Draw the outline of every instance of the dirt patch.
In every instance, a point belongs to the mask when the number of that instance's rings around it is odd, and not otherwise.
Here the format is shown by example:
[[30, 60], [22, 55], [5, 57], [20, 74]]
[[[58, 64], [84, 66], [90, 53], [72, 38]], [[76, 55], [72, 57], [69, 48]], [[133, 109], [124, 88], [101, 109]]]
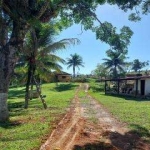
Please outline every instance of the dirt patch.
[[[150, 150], [150, 145], [144, 142], [137, 134], [130, 131], [128, 129], [126, 126], [117, 120], [105, 109], [96, 101], [90, 96], [88, 94], [88, 85], [84, 84], [77, 89], [73, 102], [73, 103], [68, 112], [56, 127], [51, 134], [47, 141], [41, 146], [40, 150]], [[80, 89], [84, 89], [86, 93], [87, 93], [85, 97], [80, 98], [78, 97], [78, 93]]]

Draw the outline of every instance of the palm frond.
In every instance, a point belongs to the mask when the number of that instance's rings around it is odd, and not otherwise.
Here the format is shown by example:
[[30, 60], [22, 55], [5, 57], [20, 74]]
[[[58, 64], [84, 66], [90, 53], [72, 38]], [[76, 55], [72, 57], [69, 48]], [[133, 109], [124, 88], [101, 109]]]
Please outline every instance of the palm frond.
[[64, 39], [57, 42], [51, 44], [44, 48], [43, 51], [47, 52], [48, 54], [48, 52], [53, 53], [54, 53], [59, 50], [65, 49], [68, 47], [66, 46], [74, 45], [79, 43], [79, 40], [75, 38], [71, 38], [69, 39]]

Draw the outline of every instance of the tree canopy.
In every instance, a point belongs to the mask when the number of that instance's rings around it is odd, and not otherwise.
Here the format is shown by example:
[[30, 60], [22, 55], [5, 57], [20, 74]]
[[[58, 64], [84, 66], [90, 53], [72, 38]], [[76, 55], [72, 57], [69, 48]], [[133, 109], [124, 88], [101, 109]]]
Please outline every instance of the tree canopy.
[[71, 54], [69, 59], [68, 57], [67, 60], [66, 65], [68, 65], [68, 68], [73, 67], [73, 77], [75, 77], [75, 72], [76, 66], [79, 70], [79, 66], [80, 66], [84, 67], [82, 57], [79, 55], [75, 53], [76, 54]]
[[[7, 16], [9, 16], [9, 19], [12, 20], [13, 28], [12, 30], [15, 30], [14, 36], [17, 36], [17, 42], [21, 43], [21, 36], [23, 36], [22, 30], [18, 28], [21, 28], [28, 29], [29, 26], [32, 26], [39, 23], [40, 22], [47, 22], [52, 19], [56, 19], [57, 18], [59, 30], [70, 26], [75, 23], [80, 24], [84, 27], [85, 31], [89, 29], [96, 33], [96, 38], [111, 45], [115, 47], [116, 45], [120, 44], [125, 46], [127, 41], [123, 41], [126, 39], [121, 39], [119, 38], [121, 35], [117, 33], [115, 28], [110, 23], [106, 22], [102, 23], [97, 17], [95, 13], [96, 8], [100, 5], [102, 5], [106, 3], [106, 2], [112, 5], [116, 4], [120, 7], [118, 8], [124, 9], [124, 10], [128, 8], [132, 9], [135, 5], [139, 4], [139, 2], [126, 0], [127, 1], [109, 0], [110, 1], [102, 0], [93, 0], [95, 1], [87, 0], [74, 0], [76, 1], [70, 0], [67, 1], [63, 0], [52, 0], [54, 1], [46, 0], [47, 1], [43, 0], [38, 1], [32, 0], [28, 1], [14, 0], [11, 1], [5, 0], [1, 3], [3, 9]], [[120, 34], [128, 34], [130, 37], [131, 31], [128, 27], [123, 27], [121, 32], [123, 32]], [[100, 24], [97, 26], [95, 26], [94, 21], [96, 21]]]
[[107, 52], [107, 56], [110, 58], [106, 58], [102, 59], [104, 60], [104, 63], [103, 63], [106, 67], [107, 70], [108, 68], [110, 75], [111, 73], [112, 78], [117, 78], [119, 74], [124, 72], [125, 60], [126, 58], [124, 54], [111, 50], [108, 50]]
[[131, 67], [132, 65], [132, 70], [136, 71], [135, 72], [139, 71], [143, 68], [149, 65], [149, 62], [148, 61], [144, 61], [144, 62], [139, 61], [139, 59], [136, 59], [132, 62]]
[[92, 71], [92, 74], [101, 79], [104, 78], [106, 78], [108, 76], [108, 72], [105, 65], [103, 64], [97, 64], [96, 69]]
[[[150, 12], [149, 8], [150, 4], [149, 0], [104, 0], [1, 0], [0, 3], [0, 96], [1, 100], [0, 115], [0, 121], [4, 121], [4, 120], [8, 119], [8, 111], [6, 101], [7, 101], [8, 89], [11, 77], [13, 73], [15, 64], [16, 64], [18, 58], [18, 54], [22, 53], [24, 40], [25, 40], [25, 36], [28, 30], [32, 27], [38, 26], [41, 22], [43, 23], [51, 21], [49, 20], [53, 20], [57, 21], [56, 26], [59, 30], [63, 30], [63, 29], [68, 27], [75, 23], [80, 24], [86, 30], [90, 30], [96, 33], [96, 38], [110, 45], [113, 49], [117, 49], [121, 51], [126, 49], [126, 45], [130, 42], [128, 39], [124, 39], [124, 35], [128, 35], [129, 39], [132, 35], [131, 31], [128, 27], [124, 27], [120, 30], [119, 34], [114, 26], [107, 22], [103, 22], [96, 16], [95, 11], [98, 6], [107, 3], [111, 5], [117, 5], [121, 9], [125, 11], [138, 7], [141, 9], [143, 14], [146, 14]], [[100, 24], [94, 25], [96, 20]], [[140, 14], [137, 11], [136, 14]]]

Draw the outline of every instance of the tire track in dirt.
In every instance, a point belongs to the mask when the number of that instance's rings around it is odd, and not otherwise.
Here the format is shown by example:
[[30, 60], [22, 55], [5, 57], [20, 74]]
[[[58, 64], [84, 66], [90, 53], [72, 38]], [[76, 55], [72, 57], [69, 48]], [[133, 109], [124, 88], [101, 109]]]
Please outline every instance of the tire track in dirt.
[[75, 95], [74, 99], [74, 103], [72, 107], [71, 107], [69, 111], [58, 125], [46, 142], [41, 146], [40, 150], [54, 150], [58, 149], [65, 150], [69, 150], [74, 140], [79, 133], [82, 128], [83, 124], [84, 124], [84, 120], [81, 116], [81, 110], [82, 112], [79, 101], [78, 94], [79, 89], [77, 89]]
[[[120, 122], [113, 117], [108, 111], [93, 98], [88, 94], [88, 88], [89, 88], [88, 84], [83, 84], [79, 86], [79, 87], [76, 91], [72, 106], [71, 105], [70, 109], [63, 119], [62, 119], [58, 125], [46, 142], [41, 146], [40, 150], [96, 150], [150, 150], [150, 146], [149, 144], [145, 144], [138, 136], [134, 134], [129, 132], [129, 131], [125, 126], [125, 125]], [[84, 90], [86, 94], [84, 97], [79, 98], [79, 94], [78, 94], [80, 90]]]
[[86, 105], [87, 108], [91, 110], [93, 110], [93, 112], [89, 112], [91, 114], [88, 114], [88, 111], [87, 114], [89, 115], [91, 115], [93, 113], [93, 116], [98, 119], [99, 124], [103, 125], [102, 128], [103, 126], [103, 130], [108, 130], [113, 132], [117, 132], [121, 133], [128, 132], [128, 128], [125, 127], [125, 124], [122, 123], [115, 119], [107, 110], [94, 99], [89, 95], [87, 95], [86, 98], [89, 102]]

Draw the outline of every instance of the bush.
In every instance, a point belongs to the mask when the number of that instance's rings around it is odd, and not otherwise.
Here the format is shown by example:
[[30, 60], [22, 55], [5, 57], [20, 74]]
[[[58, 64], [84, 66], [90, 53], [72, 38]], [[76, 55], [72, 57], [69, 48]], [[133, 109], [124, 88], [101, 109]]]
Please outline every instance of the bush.
[[94, 92], [100, 92], [104, 91], [104, 84], [102, 83], [90, 83], [90, 89]]
[[87, 79], [83, 77], [84, 78], [73, 78], [72, 77], [71, 82], [79, 82], [83, 83], [87, 82]]

